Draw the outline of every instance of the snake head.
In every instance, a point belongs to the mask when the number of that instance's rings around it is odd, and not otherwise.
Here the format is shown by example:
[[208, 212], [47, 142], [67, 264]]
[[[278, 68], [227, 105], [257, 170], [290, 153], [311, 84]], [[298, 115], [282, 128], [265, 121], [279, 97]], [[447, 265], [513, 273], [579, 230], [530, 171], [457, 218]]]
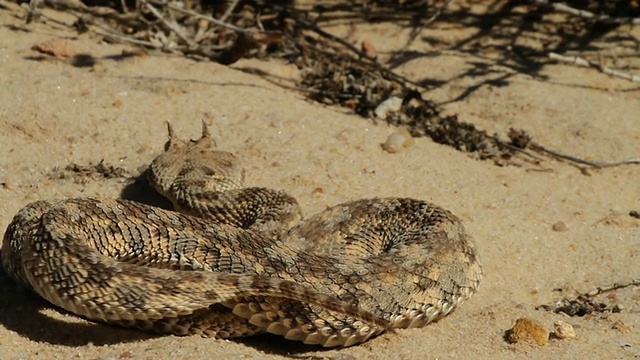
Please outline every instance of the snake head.
[[[202, 122], [202, 133], [201, 137], [197, 140], [190, 140], [188, 143], [200, 148], [207, 149], [211, 148], [215, 148], [217, 145], [215, 141], [211, 136], [206, 123], [203, 119]], [[166, 142], [164, 147], [165, 151], [176, 150], [184, 147], [187, 143], [186, 141], [179, 139], [176, 135], [171, 123], [167, 120], [168, 141]]]
[[165, 152], [156, 157], [151, 164], [147, 175], [152, 186], [161, 194], [173, 202], [183, 196], [177, 193], [184, 193], [188, 188], [190, 192], [222, 191], [241, 187], [244, 180], [244, 170], [232, 153], [221, 151], [216, 148], [216, 143], [211, 136], [204, 120], [202, 120], [202, 136], [196, 140], [182, 140], [177, 137], [171, 124], [167, 122], [168, 135], [169, 139], [165, 144]]

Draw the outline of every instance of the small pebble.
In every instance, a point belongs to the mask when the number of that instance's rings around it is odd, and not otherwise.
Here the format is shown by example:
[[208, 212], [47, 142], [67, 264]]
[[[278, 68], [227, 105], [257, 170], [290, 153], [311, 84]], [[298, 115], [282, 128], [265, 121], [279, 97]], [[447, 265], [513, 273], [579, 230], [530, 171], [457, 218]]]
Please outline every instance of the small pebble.
[[395, 133], [390, 134], [386, 141], [381, 145], [384, 150], [390, 153], [397, 153], [406, 148], [410, 147], [414, 145], [415, 141], [411, 135], [406, 128], [400, 128]]
[[400, 110], [402, 106], [403, 99], [398, 97], [393, 96], [387, 99], [379, 104], [374, 111], [375, 117], [382, 119], [386, 119], [387, 115], [393, 112], [396, 112]]
[[60, 58], [68, 58], [72, 56], [76, 53], [72, 42], [61, 38], [53, 38], [33, 45], [31, 49], [38, 52], [54, 56]]
[[576, 338], [576, 334], [574, 329], [572, 325], [568, 323], [561, 320], [559, 320], [554, 323], [554, 336], [559, 339], [572, 339]]
[[89, 68], [90, 72], [101, 73], [105, 73], [106, 71], [106, 70], [105, 66], [98, 62], [96, 62]]
[[558, 221], [552, 225], [552, 230], [558, 232], [563, 232], [568, 230], [568, 229], [567, 225], [563, 222], [562, 221]]
[[124, 57], [143, 56], [147, 54], [145, 49], [141, 47], [134, 47], [122, 50], [121, 55]]
[[119, 359], [130, 359], [134, 357], [133, 353], [131, 351], [127, 350], [125, 350], [119, 355]]
[[372, 58], [375, 58], [377, 54], [376, 51], [375, 47], [371, 41], [367, 39], [366, 39], [362, 41], [361, 46], [361, 50], [368, 56]]
[[405, 136], [406, 140], [404, 144], [402, 145], [406, 148], [412, 147], [415, 143], [415, 139], [413, 137], [405, 127], [401, 127], [398, 129], [398, 133], [399, 133], [404, 136]]
[[394, 133], [390, 134], [386, 141], [381, 145], [383, 149], [389, 153], [397, 153], [401, 151], [403, 147], [402, 145], [407, 140], [404, 136], [398, 133], [394, 132]]
[[507, 340], [511, 343], [516, 343], [524, 341], [529, 342], [534, 342], [541, 346], [546, 344], [549, 339], [549, 331], [545, 325], [538, 321], [528, 318], [518, 318], [516, 321], [514, 326], [507, 331]]
[[352, 355], [343, 353], [339, 353], [332, 357], [335, 360], [353, 360], [357, 359]]

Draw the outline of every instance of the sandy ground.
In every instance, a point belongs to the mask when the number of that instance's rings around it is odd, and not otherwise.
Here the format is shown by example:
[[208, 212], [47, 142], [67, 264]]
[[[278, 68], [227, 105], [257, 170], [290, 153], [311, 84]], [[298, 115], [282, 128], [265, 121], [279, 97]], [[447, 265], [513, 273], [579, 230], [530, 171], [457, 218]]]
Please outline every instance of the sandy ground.
[[[535, 308], [606, 284], [640, 277], [640, 221], [628, 215], [631, 210], [640, 210], [640, 166], [633, 165], [590, 171], [587, 176], [573, 166], [547, 158], [541, 164], [499, 167], [421, 137], [414, 146], [398, 154], [385, 153], [379, 146], [395, 129], [354, 116], [344, 109], [321, 106], [245, 70], [258, 68], [289, 77], [292, 70], [282, 63], [244, 60], [230, 67], [164, 55], [117, 59], [125, 45], [105, 45], [90, 35], [77, 36], [56, 23], [24, 25], [21, 11], [11, 4], [0, 10], [0, 204], [0, 228], [5, 228], [19, 208], [36, 199], [82, 196], [119, 197], [128, 179], [90, 179], [56, 175], [54, 167], [104, 162], [138, 174], [162, 148], [166, 139], [165, 121], [171, 121], [180, 136], [195, 138], [199, 135], [201, 118], [209, 124], [220, 147], [238, 154], [247, 168], [248, 184], [280, 188], [297, 197], [307, 215], [346, 200], [383, 196], [408, 196], [435, 202], [459, 215], [478, 244], [486, 275], [478, 293], [450, 316], [426, 327], [384, 335], [359, 346], [340, 350], [323, 350], [269, 337], [232, 341], [199, 338], [159, 337], [87, 322], [63, 313], [21, 289], [0, 272], [0, 359], [159, 359], [240, 358], [351, 359], [580, 358], [623, 359], [640, 357], [640, 287], [627, 287], [596, 299], [623, 306], [621, 313], [596, 313], [576, 318]], [[640, 156], [640, 98], [637, 85], [590, 70], [563, 65], [549, 65], [541, 71], [548, 80], [506, 67], [495, 66], [493, 76], [508, 75], [507, 86], [482, 85], [463, 99], [444, 105], [446, 110], [489, 131], [504, 134], [509, 127], [523, 128], [544, 146], [590, 159], [616, 159]], [[449, 82], [428, 96], [440, 102], [455, 98], [480, 80], [472, 76], [459, 76], [477, 59], [447, 53], [406, 62], [399, 70], [417, 78], [427, 76]], [[519, 317], [531, 317], [550, 327], [560, 319], [575, 326], [576, 340], [552, 340], [545, 346], [506, 343], [503, 336]], [[77, 53], [90, 54], [98, 63], [90, 67], [73, 67], [68, 61], [47, 57], [31, 50], [31, 46], [51, 38], [68, 38]], [[378, 37], [381, 51], [406, 34], [406, 30], [371, 28], [364, 29], [370, 38]], [[554, 231], [551, 226], [559, 221], [566, 224], [567, 231]]]

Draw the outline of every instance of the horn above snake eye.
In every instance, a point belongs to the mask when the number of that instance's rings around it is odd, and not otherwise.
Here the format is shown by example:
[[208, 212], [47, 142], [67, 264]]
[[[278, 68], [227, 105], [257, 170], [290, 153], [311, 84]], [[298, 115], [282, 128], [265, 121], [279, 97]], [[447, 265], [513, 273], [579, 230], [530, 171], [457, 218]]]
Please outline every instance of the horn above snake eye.
[[171, 146], [173, 141], [176, 139], [174, 131], [170, 122], [171, 121], [166, 121], [167, 126], [168, 138], [168, 139], [164, 146], [164, 150], [167, 151]]
[[201, 121], [202, 125], [202, 134], [200, 139], [196, 140], [192, 140], [192, 142], [199, 143], [206, 143], [208, 148], [209, 147], [217, 147], [217, 143], [216, 142], [211, 136], [207, 125], [204, 119]]
[[210, 137], [210, 134], [208, 130], [208, 127], [204, 119], [202, 121], [202, 134], [201, 138], [206, 138]]

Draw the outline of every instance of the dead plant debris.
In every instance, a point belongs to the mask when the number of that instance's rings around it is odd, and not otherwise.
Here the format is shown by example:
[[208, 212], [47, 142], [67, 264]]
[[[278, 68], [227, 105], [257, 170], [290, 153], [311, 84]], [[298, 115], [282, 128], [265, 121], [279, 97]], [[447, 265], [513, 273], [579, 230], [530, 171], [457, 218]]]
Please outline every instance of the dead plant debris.
[[[407, 128], [413, 137], [429, 137], [436, 142], [453, 147], [461, 151], [474, 154], [481, 159], [491, 159], [497, 164], [503, 165], [514, 155], [515, 148], [469, 123], [459, 121], [457, 116], [442, 116], [436, 104], [422, 97], [421, 93], [412, 86], [399, 79], [395, 79], [368, 62], [346, 57], [335, 49], [335, 53], [321, 52], [311, 52], [305, 57], [302, 66], [303, 76], [299, 86], [307, 90], [310, 98], [324, 104], [337, 105], [349, 108], [361, 116], [374, 119], [379, 105], [392, 97], [402, 98], [402, 105], [399, 111], [386, 111], [384, 120], [390, 124]], [[325, 49], [330, 49], [329, 44], [324, 44]]]
[[103, 160], [102, 160], [96, 164], [82, 165], [74, 163], [65, 166], [64, 168], [54, 167], [47, 177], [50, 179], [70, 179], [79, 184], [84, 184], [90, 181], [98, 179], [116, 179], [114, 178], [128, 179], [133, 177], [129, 171], [121, 167], [105, 164]]
[[[581, 317], [595, 313], [619, 313], [625, 308], [619, 304], [610, 304], [609, 302], [599, 301], [595, 299], [598, 295], [633, 286], [640, 286], [640, 279], [635, 279], [630, 281], [618, 283], [614, 283], [610, 285], [601, 287], [597, 287], [590, 291], [571, 298], [565, 298], [552, 304], [546, 305], [541, 305], [535, 308], [558, 313], [563, 313], [570, 316], [576, 316]], [[557, 290], [562, 291], [562, 289]]]
[[[423, 96], [427, 86], [398, 74], [391, 65], [380, 62], [379, 55], [368, 40], [357, 46], [322, 29], [322, 23], [334, 19], [350, 19], [354, 21], [390, 21], [405, 24], [415, 30], [413, 36], [445, 14], [450, 1], [417, 0], [399, 1], [307, 2], [299, 4], [292, 0], [263, 1], [237, 0], [229, 1], [126, 0], [49, 0], [13, 0], [24, 3], [26, 22], [52, 20], [39, 10], [43, 5], [74, 14], [78, 18], [72, 25], [77, 32], [93, 31], [107, 41], [128, 43], [134, 46], [207, 59], [228, 65], [246, 57], [279, 57], [294, 63], [301, 69], [302, 77], [298, 85], [310, 98], [323, 104], [344, 106], [364, 117], [373, 119], [379, 105], [392, 98], [402, 98], [401, 110], [389, 112], [381, 119], [391, 124], [405, 127], [413, 137], [427, 136], [437, 142], [471, 154], [477, 158], [490, 160], [499, 165], [513, 164], [514, 155], [522, 155], [525, 160], [538, 165], [541, 159], [530, 152], [586, 167], [597, 168], [627, 164], [640, 164], [640, 158], [617, 161], [590, 161], [549, 149], [534, 142], [524, 130], [510, 130], [505, 141], [497, 135], [491, 135], [455, 115], [443, 116], [438, 106]], [[593, 6], [603, 2], [588, 1], [583, 10], [540, 0], [533, 0], [528, 4], [530, 20], [540, 19], [547, 10], [576, 17], [582, 21], [573, 32], [575, 36], [583, 36], [586, 29], [601, 23], [611, 28], [622, 24], [634, 24], [639, 21], [633, 17], [640, 12], [636, 5], [622, 6]], [[601, 71], [616, 70], [590, 64]]]

